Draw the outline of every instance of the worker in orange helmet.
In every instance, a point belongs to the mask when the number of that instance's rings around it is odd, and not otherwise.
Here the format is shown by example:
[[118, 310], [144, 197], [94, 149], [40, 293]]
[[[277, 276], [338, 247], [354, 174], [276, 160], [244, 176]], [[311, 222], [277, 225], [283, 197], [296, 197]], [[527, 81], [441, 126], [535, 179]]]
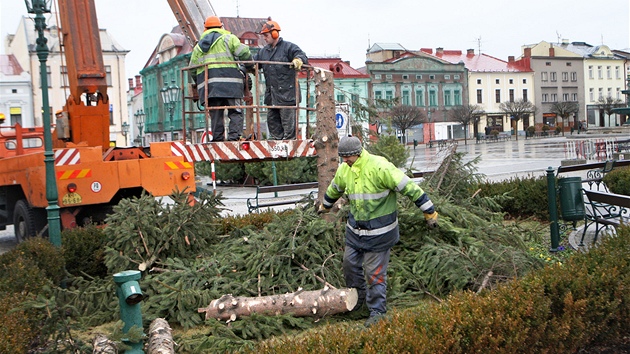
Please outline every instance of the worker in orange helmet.
[[[221, 20], [216, 16], [209, 16], [204, 23], [205, 29], [199, 41], [193, 50], [190, 61], [190, 66], [202, 65], [197, 68], [193, 80], [197, 86], [197, 90], [202, 104], [208, 107], [231, 106], [242, 106], [244, 87], [243, 79], [245, 74], [235, 61], [251, 61], [251, 53], [248, 46], [240, 42], [239, 38], [223, 28]], [[236, 141], [241, 138], [243, 131], [243, 119], [242, 108], [228, 108], [229, 123], [227, 138], [231, 141]], [[211, 128], [213, 135], [213, 141], [225, 141], [224, 109], [213, 109], [211, 113]], [[204, 68], [208, 68], [207, 83]]]
[[[264, 100], [265, 105], [272, 106], [294, 106], [300, 101], [300, 97], [296, 97], [296, 71], [301, 70], [303, 64], [308, 64], [308, 59], [305, 53], [295, 44], [284, 40], [279, 34], [281, 30], [279, 23], [268, 18], [262, 25], [260, 32], [266, 44], [255, 56], [253, 60], [289, 63], [291, 65], [281, 64], [260, 64], [266, 83], [266, 88]], [[285, 109], [269, 108], [267, 116], [267, 125], [270, 137], [276, 140], [296, 139], [296, 124], [295, 109]]]

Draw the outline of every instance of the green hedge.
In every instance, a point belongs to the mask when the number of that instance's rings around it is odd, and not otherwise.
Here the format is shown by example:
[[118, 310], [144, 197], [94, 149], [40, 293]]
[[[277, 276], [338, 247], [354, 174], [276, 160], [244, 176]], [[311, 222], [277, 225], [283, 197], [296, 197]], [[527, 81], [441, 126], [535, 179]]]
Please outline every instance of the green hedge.
[[605, 239], [600, 246], [570, 259], [563, 264], [547, 267], [540, 271], [533, 272], [519, 280], [507, 283], [492, 291], [479, 294], [464, 292], [450, 296], [446, 301], [399, 311], [391, 311], [386, 319], [367, 330], [357, 323], [328, 326], [301, 336], [291, 336], [273, 339], [262, 343], [256, 348], [255, 353], [395, 353], [513, 353], [520, 352], [571, 353], [594, 343], [613, 341], [623, 336], [630, 326], [630, 227], [620, 227], [618, 237]]
[[545, 177], [537, 177], [523, 178], [513, 177], [508, 180], [497, 182], [486, 182], [479, 184], [480, 196], [486, 197], [505, 196], [509, 198], [502, 198], [498, 201], [502, 208], [502, 211], [514, 218], [526, 218], [532, 216], [540, 220], [549, 220], [547, 188], [547, 181]]
[[630, 195], [630, 166], [623, 167], [619, 167], [615, 168], [604, 176], [603, 180], [606, 185], [610, 191], [619, 194]]

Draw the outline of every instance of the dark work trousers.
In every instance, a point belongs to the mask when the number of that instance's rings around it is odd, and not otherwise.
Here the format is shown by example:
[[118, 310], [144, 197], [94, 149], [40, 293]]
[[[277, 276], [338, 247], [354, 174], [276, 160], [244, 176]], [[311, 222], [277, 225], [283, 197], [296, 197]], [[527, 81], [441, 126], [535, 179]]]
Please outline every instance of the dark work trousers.
[[365, 252], [346, 245], [343, 260], [343, 270], [347, 288], [356, 288], [358, 292], [359, 297], [356, 309], [366, 301], [370, 313], [370, 317], [380, 314], [386, 313], [387, 269], [390, 257], [390, 249], [380, 252]]
[[275, 140], [287, 140], [296, 138], [295, 117], [295, 109], [281, 109], [269, 108], [267, 115], [267, 125], [270, 136], [269, 138]]
[[[238, 108], [234, 109], [228, 109], [229, 126], [228, 127], [228, 140], [233, 141], [239, 140], [243, 133], [243, 118], [242, 109]], [[225, 134], [224, 111], [223, 109], [218, 109], [216, 110], [211, 110], [211, 128], [214, 142], [219, 141], [225, 141]], [[208, 98], [208, 107], [227, 106], [233, 106], [242, 105], [242, 100], [237, 98]]]

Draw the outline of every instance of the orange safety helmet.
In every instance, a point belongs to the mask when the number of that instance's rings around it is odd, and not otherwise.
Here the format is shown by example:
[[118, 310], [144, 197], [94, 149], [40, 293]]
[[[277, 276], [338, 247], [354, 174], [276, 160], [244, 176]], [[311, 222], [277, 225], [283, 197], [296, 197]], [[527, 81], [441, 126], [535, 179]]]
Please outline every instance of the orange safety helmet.
[[279, 37], [279, 33], [278, 32], [282, 29], [276, 21], [272, 21], [270, 17], [269, 17], [267, 22], [263, 23], [260, 33], [259, 31], [259, 34], [267, 33], [270, 32], [273, 39], [277, 39]]
[[204, 24], [205, 28], [214, 28], [219, 27], [219, 28], [223, 26], [222, 22], [220, 21], [219, 17], [215, 16], [211, 16], [206, 19]]

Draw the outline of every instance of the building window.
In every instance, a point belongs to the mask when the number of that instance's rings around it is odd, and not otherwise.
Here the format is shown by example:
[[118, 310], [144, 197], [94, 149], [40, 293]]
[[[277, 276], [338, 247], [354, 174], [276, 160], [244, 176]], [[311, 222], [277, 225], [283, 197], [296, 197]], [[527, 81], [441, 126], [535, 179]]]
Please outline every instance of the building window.
[[450, 80], [450, 75], [444, 75], [444, 79], [446, 80]]
[[405, 74], [406, 75], [402, 75], [402, 79], [404, 80], [408, 80], [409, 78], [409, 76]]
[[60, 67], [61, 77], [61, 87], [68, 87], [68, 75], [67, 66], [62, 66]]
[[557, 95], [556, 93], [552, 93], [551, 95], [550, 93], [551, 102], [557, 102]]
[[619, 99], [621, 98], [621, 89], [618, 87], [617, 86], [616, 93], [616, 98]]
[[495, 92], [495, 102], [497, 103], [501, 103], [501, 91], [500, 89], [496, 89]]
[[454, 76], [454, 80], [459, 80], [460, 79], [460, 75], [456, 74]]
[[591, 102], [594, 101], [594, 90], [595, 89], [591, 88], [589, 90], [589, 99]]
[[482, 80], [481, 79], [477, 79], [477, 84], [479, 84], [479, 86], [482, 82]]
[[509, 84], [513, 84], [513, 82], [514, 84], [513, 79], [509, 79]]
[[607, 74], [607, 79], [611, 79], [612, 77], [611, 66], [607, 66], [606, 70]]
[[393, 91], [389, 90], [388, 89], [385, 93], [385, 99], [388, 100], [392, 100], [394, 96], [393, 95]]
[[416, 106], [425, 106], [424, 97], [424, 92], [421, 90], [417, 90], [416, 93]]
[[483, 103], [482, 100], [482, 91], [481, 89], [477, 89], [477, 95], [476, 93], [477, 99], [477, 103], [479, 104]]
[[495, 84], [500, 84], [500, 79], [495, 79]]
[[545, 65], [547, 66], [551, 66], [551, 62], [546, 62]]
[[577, 80], [577, 72], [571, 72], [571, 80], [572, 82], [576, 82]]
[[514, 97], [514, 89], [509, 89], [509, 100], [510, 102], [514, 102], [515, 98]]
[[522, 80], [523, 84], [527, 84], [527, 79], [524, 79]]
[[107, 65], [105, 67], [106, 76], [106, 80], [107, 86], [112, 86], [112, 73], [111, 66]]
[[462, 101], [461, 92], [458, 90], [454, 90], [454, 104], [457, 105], [462, 105]]
[[18, 94], [17, 89], [12, 89], [11, 92], [12, 90], [12, 94], [17, 94], [17, 92]]
[[452, 106], [451, 95], [451, 91], [449, 90], [445, 90], [444, 93], [444, 105], [447, 106]]
[[594, 78], [593, 73], [593, 66], [589, 66], [588, 69], [589, 79], [593, 79]]
[[527, 102], [528, 100], [528, 93], [527, 89], [523, 89], [523, 101]]
[[392, 80], [392, 75], [391, 74], [387, 74], [386, 76], [386, 80]]
[[437, 106], [437, 98], [436, 91], [432, 89], [430, 90], [429, 91], [429, 105], [432, 106]]
[[544, 93], [543, 95], [542, 93], [542, 102], [548, 102], [548, 94]]
[[336, 97], [336, 101], [339, 103], [344, 103], [345, 101], [345, 95], [342, 93], [338, 93]]
[[572, 65], [572, 63], [570, 62], [566, 62], [566, 66], [568, 66], [568, 67]]
[[381, 80], [381, 74], [375, 74], [374, 77], [375, 80]]
[[382, 91], [378, 90], [376, 91], [375, 91], [374, 95], [375, 99], [380, 99], [378, 100], [382, 99]]
[[612, 88], [609, 87], [607, 91], [608, 95], [606, 96], [612, 98]]
[[598, 98], [603, 98], [603, 88], [599, 88], [598, 93], [599, 93]]
[[423, 76], [421, 75], [416, 75], [416, 80], [421, 80]]
[[578, 98], [577, 93], [573, 93], [572, 96], [572, 100], [573, 102], [577, 102], [578, 100]]
[[569, 102], [569, 94], [567, 93], [563, 93], [563, 101], [567, 102], [568, 100]]
[[410, 105], [410, 92], [406, 90], [405, 90], [403, 91], [402, 92], [402, 104], [405, 105]]
[[616, 79], [620, 79], [620, 68], [621, 67], [617, 66], [615, 68], [615, 77]]
[[548, 81], [548, 72], [541, 72], [541, 81], [545, 82]]
[[435, 80], [435, 75], [429, 75], [429, 79], [431, 80]]
[[603, 77], [602, 66], [598, 66], [597, 70], [598, 72], [598, 79], [603, 79]]
[[550, 72], [550, 80], [551, 82], [555, 82], [557, 81], [556, 72]]
[[562, 80], [563, 82], [567, 82], [569, 79], [569, 73], [567, 72], [562, 72]]

